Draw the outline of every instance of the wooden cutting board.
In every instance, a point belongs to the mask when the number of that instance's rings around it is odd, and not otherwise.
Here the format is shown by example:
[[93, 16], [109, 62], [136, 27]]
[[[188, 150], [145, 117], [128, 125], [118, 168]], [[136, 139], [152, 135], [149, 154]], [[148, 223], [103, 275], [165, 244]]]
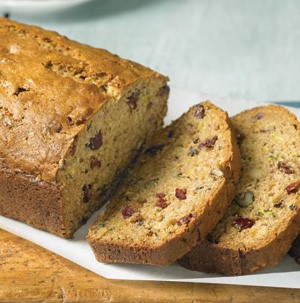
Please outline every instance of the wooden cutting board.
[[140, 302], [175, 302], [188, 303], [231, 302], [273, 302], [300, 302], [300, 290], [290, 289], [255, 287], [189, 283], [151, 282], [135, 281], [107, 280], [33, 243], [0, 229], [0, 302]]

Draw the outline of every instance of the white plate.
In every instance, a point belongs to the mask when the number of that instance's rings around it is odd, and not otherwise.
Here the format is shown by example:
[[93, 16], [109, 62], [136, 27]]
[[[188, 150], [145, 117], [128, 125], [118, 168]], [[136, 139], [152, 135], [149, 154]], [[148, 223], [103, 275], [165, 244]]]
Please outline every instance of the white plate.
[[29, 14], [52, 13], [65, 10], [79, 5], [88, 2], [92, 0], [0, 0], [0, 9], [3, 13], [8, 12], [6, 13]]
[[[97, 262], [85, 238], [89, 226], [95, 219], [98, 214], [94, 214], [90, 220], [76, 232], [74, 239], [70, 240], [63, 239], [45, 232], [38, 230], [19, 222], [0, 216], [0, 228], [7, 230], [31, 241], [56, 253], [104, 277], [114, 279], [137, 280], [149, 280], [168, 281], [185, 282], [229, 284], [296, 288], [300, 288], [300, 265], [288, 256], [278, 265], [260, 272], [256, 274], [238, 277], [226, 277], [214, 274], [208, 274], [190, 271], [181, 267], [177, 264], [165, 267], [119, 264], [105, 264]], [[169, 104], [169, 112], [166, 121], [169, 122], [179, 116], [195, 103], [209, 99], [222, 108], [228, 111], [231, 116], [243, 110], [262, 104], [260, 103], [251, 101], [213, 98], [203, 94], [184, 92], [172, 89]], [[300, 109], [292, 109], [292, 111], [300, 117]]]

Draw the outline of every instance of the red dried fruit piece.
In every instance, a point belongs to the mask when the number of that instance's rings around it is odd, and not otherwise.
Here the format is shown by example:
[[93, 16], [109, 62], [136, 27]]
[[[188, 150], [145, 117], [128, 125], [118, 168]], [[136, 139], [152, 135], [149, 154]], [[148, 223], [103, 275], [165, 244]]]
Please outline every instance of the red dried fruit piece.
[[282, 170], [287, 174], [292, 174], [294, 172], [292, 168], [292, 167], [286, 165], [283, 161], [279, 161], [277, 165], [278, 168]]
[[85, 145], [90, 149], [92, 150], [96, 150], [99, 149], [102, 145], [103, 143], [102, 138], [102, 134], [100, 130], [94, 137], [90, 138], [89, 143]]
[[187, 198], [186, 196], [187, 190], [185, 188], [181, 189], [180, 188], [176, 188], [175, 192], [175, 196], [179, 199], [181, 200], [185, 200]]
[[128, 206], [126, 206], [122, 211], [123, 218], [126, 219], [131, 217], [135, 212], [133, 209]]
[[157, 204], [156, 202], [156, 206], [157, 206], [163, 209], [167, 207], [169, 204], [167, 203], [167, 199], [165, 199], [166, 194], [164, 193], [159, 193], [157, 194], [156, 195], [157, 199], [158, 198]]
[[87, 185], [85, 185], [82, 187], [83, 195], [83, 201], [84, 203], [88, 203], [90, 200], [91, 196], [90, 192], [91, 186], [91, 184]]
[[298, 183], [300, 182], [295, 182], [291, 183], [288, 187], [287, 185], [286, 190], [288, 194], [295, 193], [298, 189], [300, 184]]
[[238, 218], [233, 222], [235, 223], [234, 226], [240, 231], [241, 231], [245, 229], [250, 228], [255, 224], [255, 221], [251, 219], [242, 217]]
[[100, 168], [101, 166], [101, 161], [94, 157], [91, 157], [90, 162], [90, 168], [92, 169], [96, 168]]
[[218, 138], [217, 136], [212, 137], [214, 138], [208, 139], [205, 141], [199, 144], [198, 148], [201, 149], [204, 147], [211, 148], [213, 148]]
[[205, 110], [203, 106], [204, 105], [197, 105], [194, 113], [194, 116], [199, 119], [203, 119], [205, 115]]
[[182, 226], [183, 224], [187, 224], [186, 225], [190, 222], [192, 218], [196, 218], [197, 217], [196, 213], [191, 213], [187, 216], [184, 216], [177, 221], [176, 223], [178, 226]]
[[264, 113], [260, 112], [256, 114], [256, 119], [258, 120], [262, 119], [262, 118], [264, 115]]
[[169, 94], [170, 90], [169, 86], [167, 85], [164, 86], [159, 89], [158, 95], [161, 97], [165, 95]]
[[137, 107], [137, 102], [140, 95], [140, 93], [141, 92], [137, 91], [135, 92], [130, 96], [126, 99], [128, 99], [127, 103], [128, 103], [131, 110], [136, 109]]

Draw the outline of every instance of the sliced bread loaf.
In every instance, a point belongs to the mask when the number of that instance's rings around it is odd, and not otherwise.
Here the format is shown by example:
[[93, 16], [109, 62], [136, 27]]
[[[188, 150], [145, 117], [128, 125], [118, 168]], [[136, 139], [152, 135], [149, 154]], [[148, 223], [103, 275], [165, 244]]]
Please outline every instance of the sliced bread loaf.
[[167, 84], [168, 78], [136, 63], [122, 59], [102, 49], [98, 49], [72, 41], [54, 32], [0, 18], [0, 178], [0, 214], [23, 222], [66, 238], [70, 237], [111, 194], [122, 173], [135, 157], [144, 141], [162, 128], [163, 120], [166, 113], [169, 88]]
[[232, 132], [227, 114], [209, 102], [206, 102], [193, 107], [184, 115], [161, 132], [157, 134], [156, 138], [140, 156], [135, 165], [119, 188], [116, 194], [111, 200], [106, 209], [91, 227], [87, 239], [93, 250], [98, 261], [105, 262], [117, 262], [162, 265], [171, 263], [189, 251], [196, 243], [199, 238], [203, 239], [223, 215], [229, 203], [233, 197], [235, 188], [234, 183], [238, 179], [240, 168], [239, 150]]
[[300, 139], [299, 124], [295, 116], [286, 109], [281, 107], [269, 105], [246, 111], [232, 118], [232, 122], [238, 134], [242, 160], [242, 175], [237, 188], [237, 195], [223, 218], [209, 235], [206, 241], [202, 241], [190, 252], [178, 261], [182, 266], [194, 270], [209, 272], [216, 272], [228, 275], [242, 275], [252, 273], [264, 268], [278, 263], [288, 251], [299, 230], [300, 222]]

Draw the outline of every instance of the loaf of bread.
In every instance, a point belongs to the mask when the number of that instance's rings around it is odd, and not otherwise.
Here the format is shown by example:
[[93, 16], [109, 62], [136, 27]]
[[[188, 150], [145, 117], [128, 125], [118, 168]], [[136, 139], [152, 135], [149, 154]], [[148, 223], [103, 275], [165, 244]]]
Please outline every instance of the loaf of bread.
[[23, 222], [63, 237], [72, 237], [74, 232], [101, 204], [111, 193], [122, 173], [137, 154], [144, 142], [162, 127], [163, 119], [167, 110], [167, 101], [169, 90], [166, 77], [131, 61], [125, 60], [102, 49], [98, 49], [72, 41], [56, 33], [0, 18], [0, 120], [0, 214]]
[[235, 136], [232, 132], [227, 114], [209, 102], [205, 102], [191, 108], [187, 113], [157, 134], [151, 145], [140, 155], [135, 165], [130, 171], [128, 176], [121, 184], [115, 195], [110, 201], [106, 209], [91, 226], [87, 239], [93, 250], [98, 261], [103, 262], [119, 262], [141, 264], [164, 265], [171, 263], [183, 255], [193, 247], [199, 238], [204, 239], [209, 232], [221, 218], [233, 196], [240, 169], [239, 149], [236, 143]]
[[289, 252], [290, 255], [299, 263], [300, 263], [300, 235], [298, 235], [298, 236], [295, 241], [294, 241], [292, 246]]
[[249, 274], [278, 263], [288, 251], [299, 231], [300, 220], [300, 138], [299, 123], [294, 115], [284, 108], [270, 105], [246, 111], [232, 118], [232, 122], [238, 134], [242, 160], [242, 175], [237, 188], [237, 194], [227, 212], [223, 218], [209, 235], [206, 241], [202, 241], [179, 261], [181, 265], [189, 269], [208, 272], [215, 272], [227, 275], [242, 275]]

